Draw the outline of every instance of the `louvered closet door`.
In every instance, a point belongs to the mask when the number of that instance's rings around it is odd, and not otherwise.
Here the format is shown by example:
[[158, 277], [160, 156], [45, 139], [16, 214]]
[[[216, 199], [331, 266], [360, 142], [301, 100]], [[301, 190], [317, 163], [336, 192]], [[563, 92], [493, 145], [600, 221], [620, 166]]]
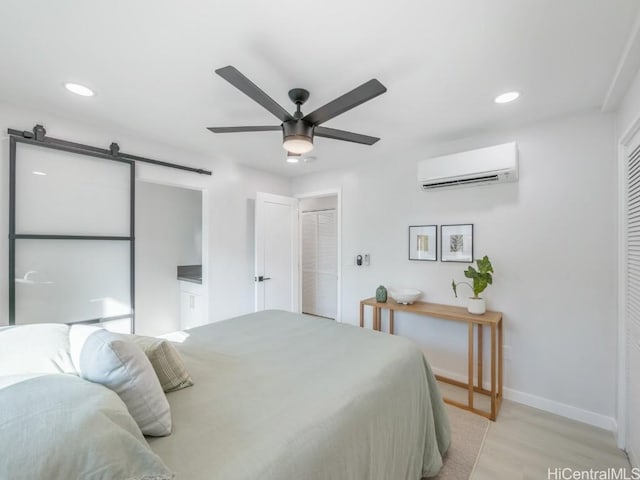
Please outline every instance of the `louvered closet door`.
[[337, 310], [337, 233], [336, 214], [335, 209], [315, 212], [306, 212], [302, 214], [302, 312], [335, 319]]
[[303, 213], [301, 218], [302, 232], [301, 250], [302, 258], [302, 312], [315, 314], [316, 308], [315, 296], [316, 286], [316, 268], [317, 262], [316, 258], [317, 248], [317, 215], [314, 213]]
[[627, 359], [627, 448], [632, 459], [637, 461], [640, 457], [640, 131], [631, 142], [627, 150], [628, 161], [627, 192], [627, 230], [626, 234], [627, 280], [626, 293]]

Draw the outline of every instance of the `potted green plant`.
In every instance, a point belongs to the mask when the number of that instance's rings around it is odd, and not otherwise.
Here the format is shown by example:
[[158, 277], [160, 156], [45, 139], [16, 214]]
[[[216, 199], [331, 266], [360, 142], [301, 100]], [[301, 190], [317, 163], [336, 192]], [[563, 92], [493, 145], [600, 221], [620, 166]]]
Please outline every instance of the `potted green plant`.
[[466, 285], [473, 290], [473, 297], [469, 297], [467, 308], [468, 312], [474, 314], [484, 314], [486, 310], [486, 304], [485, 299], [479, 296], [488, 286], [492, 284], [492, 280], [493, 267], [487, 255], [476, 261], [477, 269], [470, 265], [464, 273], [465, 277], [472, 280], [472, 284], [465, 282], [458, 282], [452, 281], [452, 288], [455, 296], [457, 299], [457, 287], [462, 284]]

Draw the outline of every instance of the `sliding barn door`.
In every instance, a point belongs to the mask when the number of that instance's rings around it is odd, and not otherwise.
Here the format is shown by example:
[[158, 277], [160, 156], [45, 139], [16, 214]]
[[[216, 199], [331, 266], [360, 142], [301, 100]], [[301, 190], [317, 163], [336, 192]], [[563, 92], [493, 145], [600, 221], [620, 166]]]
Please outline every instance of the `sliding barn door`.
[[302, 225], [302, 312], [335, 319], [337, 311], [337, 223], [335, 210], [305, 212], [301, 215]]
[[626, 298], [625, 313], [626, 317], [627, 363], [626, 379], [627, 393], [627, 423], [626, 427], [627, 441], [627, 450], [632, 461], [638, 466], [640, 459], [640, 313], [640, 131], [631, 141], [627, 149], [627, 203], [626, 208], [627, 212], [626, 249]]
[[134, 164], [129, 161], [110, 159], [104, 156], [79, 153], [32, 140], [12, 137], [10, 147], [10, 299], [9, 312], [11, 324], [52, 323], [105, 323], [108, 328], [127, 332], [134, 330], [133, 241]]

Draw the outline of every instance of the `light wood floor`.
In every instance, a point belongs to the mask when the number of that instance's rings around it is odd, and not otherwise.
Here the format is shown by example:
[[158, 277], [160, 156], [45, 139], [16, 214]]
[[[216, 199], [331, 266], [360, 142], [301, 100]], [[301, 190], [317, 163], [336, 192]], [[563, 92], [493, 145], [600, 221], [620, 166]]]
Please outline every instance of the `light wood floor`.
[[631, 475], [630, 465], [625, 453], [617, 448], [613, 433], [605, 430], [594, 427], [516, 403], [505, 400], [497, 421], [490, 423], [489, 430], [474, 473], [471, 480], [520, 479], [548, 479], [548, 468], [569, 467], [577, 470], [604, 469], [611, 467], [626, 467]]
[[[629, 475], [631, 474], [629, 462], [624, 452], [618, 449], [612, 432], [607, 431], [510, 401], [504, 400], [497, 422], [490, 422], [488, 433], [475, 470], [470, 480], [536, 480], [548, 478], [548, 468], [565, 467], [581, 470], [615, 468], [626, 467]], [[460, 390], [452, 387], [440, 384], [443, 395], [455, 398]], [[478, 398], [478, 406], [483, 408], [483, 399]]]

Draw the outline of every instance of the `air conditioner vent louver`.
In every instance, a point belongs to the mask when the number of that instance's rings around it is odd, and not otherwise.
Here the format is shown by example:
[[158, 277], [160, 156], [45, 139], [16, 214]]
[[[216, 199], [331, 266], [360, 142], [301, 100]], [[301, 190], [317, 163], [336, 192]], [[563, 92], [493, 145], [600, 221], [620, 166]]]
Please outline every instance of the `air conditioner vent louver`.
[[449, 188], [458, 188], [484, 184], [495, 184], [507, 182], [514, 182], [518, 180], [518, 155], [516, 142], [510, 143], [426, 159], [418, 162], [418, 182], [422, 189], [426, 191]]
[[424, 190], [456, 186], [467, 185], [477, 183], [484, 183], [495, 182], [499, 181], [499, 175], [489, 175], [485, 176], [465, 179], [445, 181], [441, 182], [427, 184], [423, 184], [422, 187]]

